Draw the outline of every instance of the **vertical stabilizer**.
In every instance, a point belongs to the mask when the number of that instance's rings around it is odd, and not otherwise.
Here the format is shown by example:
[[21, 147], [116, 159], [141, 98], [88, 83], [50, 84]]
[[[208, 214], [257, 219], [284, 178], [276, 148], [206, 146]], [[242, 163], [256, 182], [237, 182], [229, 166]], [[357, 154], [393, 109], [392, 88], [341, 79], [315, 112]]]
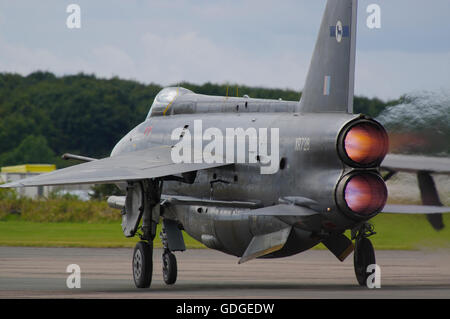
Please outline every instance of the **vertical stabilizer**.
[[300, 112], [344, 112], [353, 113], [354, 76], [355, 66], [357, 0], [328, 0], [308, 73], [300, 102]]

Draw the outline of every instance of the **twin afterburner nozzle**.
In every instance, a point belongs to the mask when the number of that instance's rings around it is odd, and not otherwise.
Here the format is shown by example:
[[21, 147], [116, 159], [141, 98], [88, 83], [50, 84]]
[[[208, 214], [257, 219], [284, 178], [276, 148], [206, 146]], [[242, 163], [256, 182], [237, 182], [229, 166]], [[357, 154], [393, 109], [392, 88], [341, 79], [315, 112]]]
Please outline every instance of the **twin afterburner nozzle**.
[[343, 162], [350, 167], [355, 169], [341, 179], [336, 188], [336, 200], [340, 209], [350, 215], [361, 219], [369, 219], [381, 211], [386, 203], [388, 195], [386, 186], [378, 171], [375, 170], [382, 162], [388, 151], [388, 137], [384, 128], [377, 122], [373, 120], [362, 119], [352, 123], [343, 129], [338, 139], [338, 152]]

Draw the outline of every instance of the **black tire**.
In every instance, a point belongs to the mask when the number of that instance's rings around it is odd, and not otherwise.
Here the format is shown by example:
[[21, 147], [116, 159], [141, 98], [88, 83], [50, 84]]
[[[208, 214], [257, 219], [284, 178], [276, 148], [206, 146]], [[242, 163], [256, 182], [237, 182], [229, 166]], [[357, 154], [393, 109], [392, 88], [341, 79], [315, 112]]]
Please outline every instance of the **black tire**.
[[367, 279], [370, 274], [371, 273], [367, 273], [367, 267], [372, 264], [376, 264], [375, 258], [375, 254], [373, 246], [370, 240], [366, 238], [361, 238], [355, 241], [355, 245], [354, 258], [354, 264], [355, 274], [358, 282], [360, 286], [367, 286]]
[[153, 254], [153, 246], [151, 241], [150, 243], [143, 241], [141, 241], [136, 244], [133, 255], [132, 268], [134, 281], [137, 288], [146, 288], [150, 287], [152, 278], [153, 262], [152, 256]]
[[163, 277], [164, 281], [167, 285], [171, 285], [175, 283], [177, 278], [177, 263], [176, 258], [174, 254], [170, 252], [167, 252], [163, 253]]

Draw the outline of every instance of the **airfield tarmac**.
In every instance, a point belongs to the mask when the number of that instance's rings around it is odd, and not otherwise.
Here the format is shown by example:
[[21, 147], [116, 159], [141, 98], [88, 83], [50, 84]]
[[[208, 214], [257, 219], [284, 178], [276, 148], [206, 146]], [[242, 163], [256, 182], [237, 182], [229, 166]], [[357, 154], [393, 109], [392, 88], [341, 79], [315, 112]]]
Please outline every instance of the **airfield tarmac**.
[[[377, 289], [362, 288], [357, 285], [353, 269], [353, 255], [349, 256], [345, 262], [341, 263], [328, 251], [314, 250], [290, 257], [281, 259], [254, 260], [241, 265], [237, 264], [238, 259], [209, 249], [195, 249], [176, 253], [179, 271], [177, 284], [167, 287], [162, 280], [161, 259], [161, 249], [154, 249], [154, 265], [152, 285], [150, 289], [135, 289], [131, 271], [132, 248], [44, 248], [22, 247], [0, 247], [0, 298], [198, 298], [395, 298], [450, 298], [450, 250], [424, 251], [376, 251], [377, 263], [381, 268], [381, 288]], [[68, 289], [65, 282], [70, 274], [65, 272], [68, 264], [78, 264], [81, 270], [81, 288]]]

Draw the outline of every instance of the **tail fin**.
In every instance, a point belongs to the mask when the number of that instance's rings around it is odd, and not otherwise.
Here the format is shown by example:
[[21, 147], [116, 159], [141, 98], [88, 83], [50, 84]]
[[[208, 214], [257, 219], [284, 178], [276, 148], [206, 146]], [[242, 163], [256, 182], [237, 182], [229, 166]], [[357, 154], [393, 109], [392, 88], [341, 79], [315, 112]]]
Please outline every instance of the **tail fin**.
[[322, 21], [318, 38], [315, 47], [312, 59], [299, 106], [301, 112], [344, 112], [353, 113], [353, 105], [354, 83], [356, 36], [357, 0], [328, 0]]

